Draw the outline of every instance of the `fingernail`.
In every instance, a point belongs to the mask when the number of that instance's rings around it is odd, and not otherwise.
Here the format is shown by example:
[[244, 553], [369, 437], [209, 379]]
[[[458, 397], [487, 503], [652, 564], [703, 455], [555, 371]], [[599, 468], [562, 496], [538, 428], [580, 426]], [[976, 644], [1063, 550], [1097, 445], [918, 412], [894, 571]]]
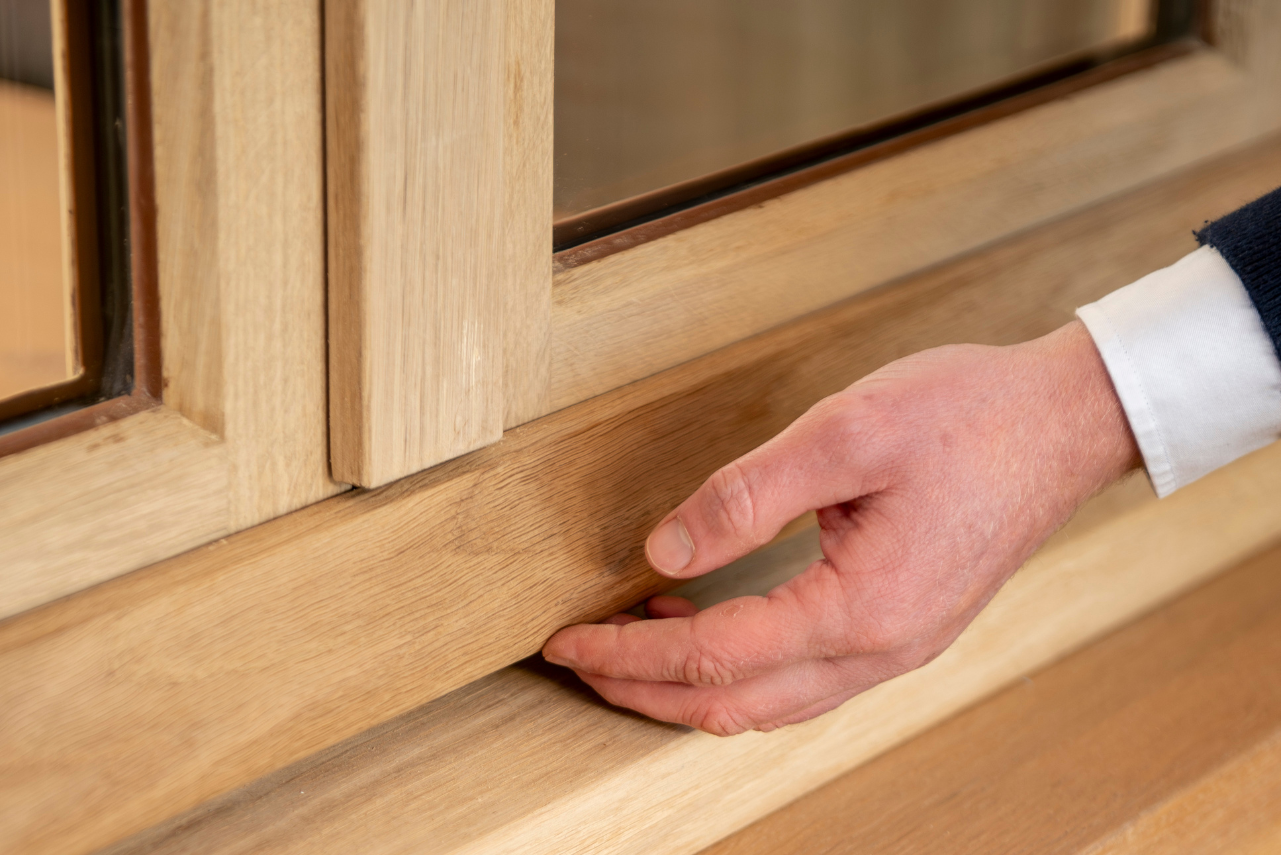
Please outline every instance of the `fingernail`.
[[654, 531], [649, 537], [646, 544], [646, 552], [648, 560], [658, 571], [668, 575], [676, 574], [688, 566], [694, 556], [694, 546], [690, 537], [679, 518], [673, 517]]

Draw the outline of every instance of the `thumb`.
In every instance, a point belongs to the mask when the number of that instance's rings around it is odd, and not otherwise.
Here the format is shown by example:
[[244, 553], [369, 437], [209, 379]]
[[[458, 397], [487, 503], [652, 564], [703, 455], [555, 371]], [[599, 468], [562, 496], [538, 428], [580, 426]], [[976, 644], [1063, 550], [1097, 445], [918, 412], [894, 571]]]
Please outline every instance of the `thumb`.
[[689, 578], [709, 572], [747, 554], [772, 540], [787, 523], [808, 511], [859, 498], [864, 481], [857, 396], [834, 396], [818, 404], [776, 437], [714, 473], [695, 493], [662, 520], [646, 541], [646, 556], [655, 570], [672, 578]]

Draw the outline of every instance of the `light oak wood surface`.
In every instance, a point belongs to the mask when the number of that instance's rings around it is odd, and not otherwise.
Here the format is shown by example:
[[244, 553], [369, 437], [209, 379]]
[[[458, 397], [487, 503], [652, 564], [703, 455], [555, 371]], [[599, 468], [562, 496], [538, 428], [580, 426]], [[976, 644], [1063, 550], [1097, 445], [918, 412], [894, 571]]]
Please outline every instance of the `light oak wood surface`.
[[1260, 98], [1261, 76], [1207, 49], [933, 143], [631, 249], [555, 273], [549, 408], [560, 408], [653, 373], [834, 302], [1149, 181], [1257, 138], [1281, 121], [1281, 109]]
[[149, 10], [165, 407], [0, 459], [0, 617], [14, 614], [332, 495], [342, 489], [328, 475], [320, 27], [319, 8], [305, 0], [269, 4], [151, 0]]
[[[197, 399], [219, 401], [220, 434], [227, 442], [230, 466], [229, 530], [236, 531], [335, 494], [327, 460], [324, 176], [320, 48], [321, 22], [315, 2], [295, 0], [265, 4], [243, 0], [171, 1], [151, 3], [152, 51], [165, 59], [153, 67], [153, 82], [174, 73], [210, 85], [176, 94], [165, 106], [191, 110], [179, 99], [208, 98], [215, 112], [198, 131], [173, 127], [181, 118], [156, 111], [159, 252], [162, 265], [186, 266], [185, 274], [160, 279], [161, 295], [187, 314], [184, 322], [167, 329], [166, 366], [172, 349], [198, 352], [208, 347], [203, 337], [218, 335], [219, 367]], [[185, 28], [202, 7], [207, 10], [209, 72], [176, 70], [178, 64], [192, 62], [186, 47], [202, 48], [170, 37], [168, 27]], [[195, 267], [202, 259], [189, 253], [191, 242], [212, 237], [216, 245], [217, 308], [207, 311], [207, 284]], [[188, 159], [212, 158], [214, 183], [168, 184], [187, 179]], [[213, 232], [184, 228], [163, 216], [166, 200], [197, 228], [215, 218]], [[196, 150], [173, 148], [161, 164], [161, 131], [189, 140]], [[166, 370], [169, 387], [186, 380]], [[198, 210], [216, 200], [216, 213]]]
[[1035, 852], [1050, 855], [1106, 855], [1276, 852], [1281, 843], [1281, 552], [1273, 550], [1154, 614], [1039, 674], [1034, 674], [994, 698], [710, 847], [703, 855], [939, 853]]
[[[722, 739], [608, 708], [565, 672], [532, 661], [508, 669], [125, 842], [111, 855], [266, 852], [578, 853], [690, 853], [954, 713], [1001, 685], [1017, 679], [1242, 557], [1236, 535], [1220, 536], [1281, 467], [1281, 449], [1275, 449], [1158, 504], [1144, 482], [1136, 478], [1101, 498], [1103, 507], [1074, 521], [1021, 570], [951, 650], [925, 669], [877, 688], [821, 719], [783, 731]], [[745, 591], [759, 592], [770, 574], [796, 574], [819, 554], [813, 533], [779, 545], [743, 571], [756, 576], [746, 588], [742, 579], [723, 579], [713, 599]], [[1096, 706], [1138, 669], [1072, 686], [1079, 703]], [[1281, 583], [1272, 580], [1237, 597], [1258, 618], [1281, 598]], [[1230, 633], [1230, 621], [1214, 613], [1194, 642]], [[999, 787], [1000, 768], [992, 761], [974, 777]], [[883, 784], [885, 800], [915, 792]], [[1281, 622], [1273, 617], [1273, 649], [1281, 641]], [[1051, 849], [1010, 847], [976, 851], [1046, 851]], [[866, 814], [846, 807], [847, 825]], [[1274, 576], [1281, 557], [1273, 555], [1265, 568]], [[814, 852], [823, 848], [799, 845], [785, 851]], [[901, 825], [910, 828], [917, 815], [906, 813]], [[804, 841], [804, 828], [789, 830]]]
[[109, 575], [158, 561], [177, 552], [222, 536], [227, 530], [229, 495], [227, 449], [218, 439], [167, 408], [156, 408], [20, 454], [0, 458], [0, 519], [4, 533], [0, 540], [0, 614], [13, 614], [82, 589]]
[[[898, 356], [948, 341], [1015, 342], [1047, 332], [1068, 319], [1074, 307], [1174, 260], [1193, 247], [1191, 228], [1273, 187], [1281, 177], [1281, 145], [1273, 143], [1126, 196], [1008, 242], [508, 433], [503, 442], [380, 490], [349, 493], [0, 623], [0, 706], [9, 717], [0, 735], [0, 836], [33, 851], [81, 851], [102, 845], [384, 721], [532, 653], [560, 625], [606, 615], [668, 584], [647, 570], [640, 549], [648, 528], [713, 470], [769, 437], [816, 400]], [[1264, 458], [1158, 511], [1153, 536], [1170, 551], [1117, 552], [1113, 564], [1146, 553], [1199, 575], [1281, 533], [1281, 483]], [[1183, 576], [1152, 574], [1139, 562], [1133, 588], [1110, 587], [1098, 614], [1127, 603], [1147, 605]], [[1232, 511], [1203, 537], [1196, 522]], [[1107, 550], [1150, 541], [1125, 537]], [[1042, 655], [1062, 649], [1051, 639]]]
[[375, 487], [498, 440], [507, 420], [506, 389], [512, 389], [512, 416], [520, 421], [540, 412], [546, 375], [546, 334], [550, 301], [551, 155], [551, 0], [447, 0], [375, 2], [344, 0], [327, 5], [328, 168], [331, 249], [330, 346], [332, 460], [337, 479]]

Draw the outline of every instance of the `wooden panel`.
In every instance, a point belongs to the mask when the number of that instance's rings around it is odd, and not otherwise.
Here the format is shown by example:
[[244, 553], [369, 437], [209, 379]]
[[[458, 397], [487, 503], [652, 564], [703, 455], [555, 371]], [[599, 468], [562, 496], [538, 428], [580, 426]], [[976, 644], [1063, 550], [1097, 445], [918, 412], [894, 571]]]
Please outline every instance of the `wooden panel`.
[[[1223, 525], [1246, 507], [1263, 514], [1262, 491], [1281, 469], [1281, 448], [1275, 448], [1158, 503], [1147, 493], [1126, 515], [1073, 523], [1022, 569], [950, 651], [925, 669], [877, 688], [822, 719], [776, 732], [721, 739], [606, 707], [563, 671], [532, 663], [510, 668], [142, 835], [112, 854], [131, 853], [345, 852], [516, 853], [688, 853], [873, 756], [1194, 582], [1242, 557], [1243, 543]], [[1275, 553], [1234, 602], [1237, 614], [1213, 613], [1208, 627], [1197, 623], [1192, 647], [1232, 632], [1234, 618], [1267, 619], [1272, 628], [1271, 656], [1281, 644], [1279, 557]], [[1155, 663], [1168, 674], [1178, 664], [1166, 645], [1142, 661], [1073, 685], [1078, 706], [1097, 707], [1100, 692], [1141, 682], [1143, 663]], [[999, 787], [1001, 768], [976, 748], [955, 763], [955, 776], [980, 791], [967, 806], [972, 817], [995, 814], [982, 797], [982, 782]], [[916, 790], [882, 775], [881, 801], [908, 800]], [[813, 536], [785, 562], [797, 573], [818, 553]], [[883, 811], [845, 808], [845, 826]], [[1040, 722], [1010, 720], [1012, 742]], [[937, 849], [941, 823], [932, 823], [920, 835]], [[974, 851], [1055, 851], [1047, 847], [998, 846]], [[1198, 759], [1212, 758], [1223, 740], [1206, 742]], [[1281, 679], [1271, 679], [1267, 692], [1276, 706]], [[960, 788], [955, 780], [937, 790], [943, 798]], [[918, 818], [900, 811], [902, 832]], [[1222, 683], [1241, 679], [1237, 670], [1217, 676]], [[823, 852], [823, 847], [801, 845], [785, 851]], [[1248, 720], [1237, 724], [1237, 734], [1253, 728]], [[1053, 716], [1060, 706], [1050, 702], [1043, 715]], [[1199, 610], [1181, 612], [1196, 621]]]
[[1251, 76], [1223, 57], [1205, 50], [905, 153], [591, 263], [557, 272], [554, 287], [550, 408], [559, 408], [650, 374], [831, 303], [1242, 144], [1277, 124], [1281, 109], [1261, 109]]
[[1210, 852], [1230, 853], [1275, 852], [1281, 841], [1281, 677], [1276, 666], [1281, 644], [1281, 553], [1274, 550], [1129, 628], [1010, 689], [995, 698], [709, 848], [704, 855], [878, 854], [1023, 852], [1104, 855]]
[[[549, 309], [551, 0], [446, 0], [375, 2], [345, 0], [327, 4], [327, 70], [331, 245], [330, 359], [333, 470], [337, 479], [374, 487], [498, 440], [505, 421], [504, 364], [510, 365], [514, 415], [541, 409], [546, 372], [546, 328]], [[519, 329], [505, 337], [505, 319]]]
[[[5, 805], [3, 835], [40, 847], [75, 850], [101, 845], [432, 699], [537, 650], [554, 628], [599, 617], [670, 584], [646, 570], [641, 543], [652, 524], [711, 471], [777, 432], [809, 404], [895, 357], [946, 341], [1015, 342], [1046, 332], [1068, 319], [1073, 308], [1178, 257], [1192, 247], [1190, 228], [1257, 195], [1281, 180], [1281, 145], [1273, 144], [1110, 203], [924, 275], [747, 341], [670, 372], [509, 432], [502, 443], [380, 490], [352, 492], [0, 624], [0, 703], [12, 724], [0, 733], [0, 804]], [[1262, 466], [1258, 478], [1225, 481], [1208, 506], [1232, 509], [1221, 539], [1197, 538], [1207, 553], [1162, 534], [1174, 551], [1153, 551], [1153, 559], [1201, 569], [1281, 532], [1281, 479]], [[1113, 586], [1093, 608], [1106, 615], [1117, 603], [1150, 601], [1144, 570], [1130, 591]]]

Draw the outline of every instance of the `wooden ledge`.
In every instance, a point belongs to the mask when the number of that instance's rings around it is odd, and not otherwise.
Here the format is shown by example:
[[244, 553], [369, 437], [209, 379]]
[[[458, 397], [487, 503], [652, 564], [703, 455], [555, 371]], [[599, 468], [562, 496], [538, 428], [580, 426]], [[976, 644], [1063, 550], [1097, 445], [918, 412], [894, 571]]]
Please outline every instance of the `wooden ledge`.
[[1281, 851], [1281, 559], [1281, 550], [1273, 550], [1154, 614], [1058, 664], [705, 850], [704, 855], [747, 855], [965, 853], [1009, 852], [1171, 855], [1194, 852], [1264, 853]]

